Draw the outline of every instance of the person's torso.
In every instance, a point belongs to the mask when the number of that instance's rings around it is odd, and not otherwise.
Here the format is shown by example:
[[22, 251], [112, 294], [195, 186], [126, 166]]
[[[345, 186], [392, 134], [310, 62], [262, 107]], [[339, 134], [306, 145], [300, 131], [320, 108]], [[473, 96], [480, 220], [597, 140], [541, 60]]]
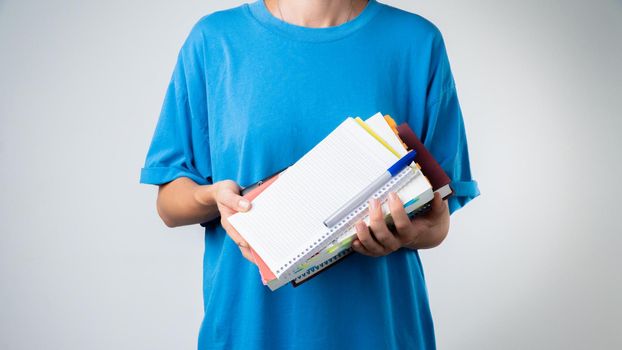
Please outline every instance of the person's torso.
[[[431, 24], [417, 16], [374, 2], [345, 30], [328, 30], [324, 36], [305, 31], [283, 31], [267, 18], [264, 5], [258, 2], [207, 16], [199, 25], [205, 26], [205, 63], [211, 172], [214, 182], [230, 178], [244, 187], [296, 162], [348, 116], [367, 118], [378, 112], [391, 115], [398, 123], [409, 120], [414, 130], [421, 129], [428, 75], [429, 48], [433, 36]], [[257, 268], [242, 257], [237, 246], [226, 236], [220, 225], [207, 226], [204, 282], [206, 315], [201, 331], [200, 346], [205, 348], [236, 345], [242, 348], [287, 348], [294, 344], [299, 348], [321, 347], [394, 348], [416, 345], [426, 348], [434, 348], [434, 335], [422, 270], [417, 252], [403, 249], [386, 257], [372, 258], [355, 254], [298, 288], [286, 286], [272, 293], [261, 283]]]

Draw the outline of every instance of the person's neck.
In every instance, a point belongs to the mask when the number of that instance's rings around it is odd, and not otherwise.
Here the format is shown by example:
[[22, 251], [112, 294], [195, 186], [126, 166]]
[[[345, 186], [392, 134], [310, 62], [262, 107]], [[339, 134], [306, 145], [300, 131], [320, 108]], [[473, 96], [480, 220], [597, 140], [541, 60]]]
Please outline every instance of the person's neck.
[[269, 10], [274, 16], [294, 25], [315, 28], [329, 27], [339, 25], [348, 21], [356, 17], [366, 6], [368, 0], [279, 0], [263, 0]]

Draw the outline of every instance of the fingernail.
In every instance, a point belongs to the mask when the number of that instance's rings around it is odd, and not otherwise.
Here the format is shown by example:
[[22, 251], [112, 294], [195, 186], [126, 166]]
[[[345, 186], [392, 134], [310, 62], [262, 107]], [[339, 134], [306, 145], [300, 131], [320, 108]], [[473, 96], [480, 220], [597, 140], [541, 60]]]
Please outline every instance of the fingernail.
[[374, 210], [376, 206], [376, 204], [375, 199], [370, 199], [369, 202], [369, 206], [370, 210]]
[[239, 202], [239, 206], [244, 210], [246, 210], [250, 207], [250, 203], [249, 201], [245, 199], [241, 199]]
[[392, 192], [390, 192], [390, 198], [395, 201], [398, 200], [399, 200], [399, 198], [397, 194], [398, 193]]
[[240, 247], [244, 248], [248, 248], [248, 244], [246, 242], [240, 241], [242, 242], [239, 242], [236, 244]]

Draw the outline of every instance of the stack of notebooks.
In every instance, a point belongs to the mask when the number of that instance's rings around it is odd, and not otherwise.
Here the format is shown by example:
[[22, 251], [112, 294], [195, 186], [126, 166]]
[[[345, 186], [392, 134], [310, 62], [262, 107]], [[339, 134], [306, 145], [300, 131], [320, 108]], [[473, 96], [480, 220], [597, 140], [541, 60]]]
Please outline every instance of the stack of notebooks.
[[[264, 284], [273, 291], [290, 282], [296, 287], [352, 253], [351, 244], [356, 235], [355, 223], [362, 220], [369, 225], [368, 204], [367, 199], [376, 198], [380, 200], [387, 225], [393, 225], [387, 200], [390, 192], [396, 192], [404, 204], [405, 210], [411, 217], [426, 210], [437, 191], [443, 199], [451, 195], [450, 179], [407, 124], [397, 126], [391, 117], [378, 113], [364, 121], [359, 118], [348, 118], [324, 139], [294, 164], [242, 194], [253, 203], [250, 211], [236, 213], [227, 219], [249, 244]], [[344, 205], [357, 197], [409, 151], [416, 152], [415, 160], [392, 176], [363, 201], [343, 212]], [[343, 214], [334, 220], [335, 213]]]

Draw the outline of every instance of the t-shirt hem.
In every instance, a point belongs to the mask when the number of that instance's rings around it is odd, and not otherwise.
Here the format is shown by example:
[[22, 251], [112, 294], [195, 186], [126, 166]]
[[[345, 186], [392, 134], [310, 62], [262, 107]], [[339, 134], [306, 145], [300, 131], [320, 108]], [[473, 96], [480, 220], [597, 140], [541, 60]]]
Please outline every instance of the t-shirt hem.
[[177, 167], [148, 167], [141, 169], [140, 179], [140, 183], [144, 184], [161, 185], [172, 181], [181, 177], [187, 177], [191, 179], [199, 185], [205, 185], [209, 184], [207, 179], [189, 170]]

